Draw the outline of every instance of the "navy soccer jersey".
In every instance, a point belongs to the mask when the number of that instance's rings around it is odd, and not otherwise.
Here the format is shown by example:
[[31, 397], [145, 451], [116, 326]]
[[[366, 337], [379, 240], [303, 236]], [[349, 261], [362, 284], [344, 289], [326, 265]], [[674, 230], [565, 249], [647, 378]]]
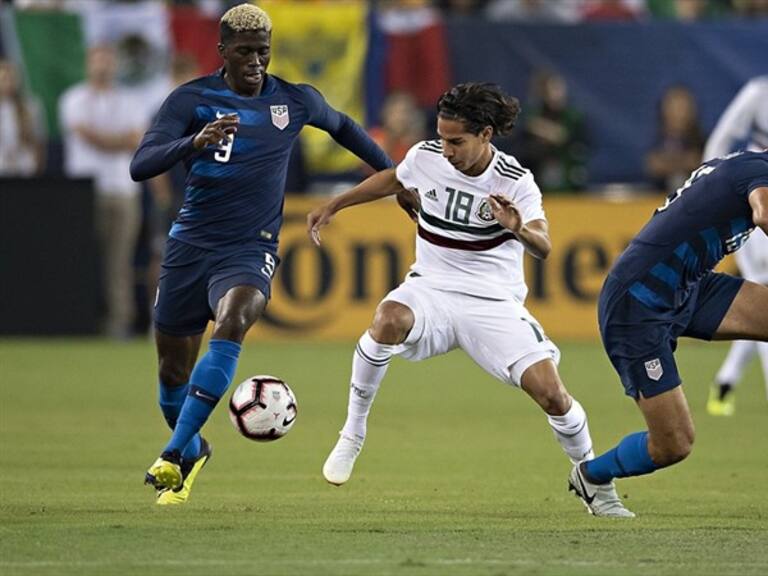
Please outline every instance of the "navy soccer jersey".
[[711, 160], [698, 168], [681, 188], [669, 195], [666, 204], [658, 209], [646, 226], [640, 231], [614, 265], [611, 274], [628, 287], [632, 296], [650, 309], [661, 311], [672, 309], [679, 305], [680, 296], [715, 267], [724, 256], [737, 250], [747, 239], [754, 226], [748, 195], [754, 189], [768, 185], [768, 152], [746, 152]]
[[[168, 97], [139, 147], [131, 164], [132, 178], [142, 180], [161, 174], [182, 160], [187, 171], [184, 202], [172, 227], [161, 271], [155, 307], [155, 324], [162, 333], [181, 336], [203, 332], [224, 293], [236, 286], [254, 286], [269, 299], [271, 281], [278, 263], [277, 248], [283, 210], [285, 181], [291, 148], [303, 126], [310, 125], [325, 130], [340, 144], [378, 170], [390, 167], [392, 162], [364, 131], [348, 117], [330, 107], [317, 90], [307, 85], [296, 85], [267, 74], [260, 96], [245, 97], [231, 91], [221, 71], [180, 86]], [[194, 137], [209, 123], [226, 114], [236, 114], [239, 118], [237, 132], [216, 145], [197, 150], [193, 146]]]
[[[213, 248], [234, 243], [256, 241], [276, 243], [281, 225], [285, 181], [291, 148], [301, 129], [307, 124], [325, 130], [338, 142], [378, 170], [390, 167], [392, 163], [356, 123], [328, 105], [318, 91], [309, 85], [293, 84], [271, 75], [266, 75], [261, 95], [251, 97], [241, 96], [230, 89], [220, 71], [180, 86], [166, 100], [136, 153], [130, 169], [134, 179], [142, 180], [164, 172], [181, 160], [187, 168], [185, 200], [170, 232], [171, 237], [201, 248]], [[236, 134], [216, 147], [210, 146], [198, 151], [193, 148], [193, 138], [204, 126], [225, 114], [237, 114], [239, 122]]]
[[620, 376], [627, 394], [635, 398], [654, 396], [678, 386], [681, 382], [673, 354], [680, 335], [708, 340], [712, 338], [742, 285], [742, 279], [712, 272], [724, 255], [735, 251], [744, 243], [755, 226], [748, 197], [755, 188], [768, 187], [768, 153], [747, 152], [709, 161], [697, 169], [683, 186], [670, 195], [615, 263], [606, 280], [599, 298], [598, 315], [601, 335], [607, 354]]

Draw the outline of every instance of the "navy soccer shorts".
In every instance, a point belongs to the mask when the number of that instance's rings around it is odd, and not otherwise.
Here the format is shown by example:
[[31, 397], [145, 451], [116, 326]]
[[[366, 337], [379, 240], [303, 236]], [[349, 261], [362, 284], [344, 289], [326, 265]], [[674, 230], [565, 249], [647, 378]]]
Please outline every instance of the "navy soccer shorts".
[[212, 250], [200, 248], [183, 242], [171, 237], [168, 241], [161, 269], [155, 303], [155, 324], [160, 332], [178, 337], [203, 333], [208, 322], [212, 320], [219, 300], [232, 287], [243, 285], [255, 286], [269, 300], [271, 289], [271, 280], [279, 262], [276, 245], [264, 243], [251, 243]]
[[743, 279], [723, 274], [710, 272], [691, 289], [677, 308], [662, 312], [652, 310], [635, 299], [627, 290], [627, 286], [611, 275], [607, 278], [600, 295], [598, 307], [598, 318], [604, 347], [623, 384], [626, 394], [636, 399], [640, 397], [649, 398], [679, 386], [681, 381], [673, 354], [680, 336], [711, 340], [743, 283]]

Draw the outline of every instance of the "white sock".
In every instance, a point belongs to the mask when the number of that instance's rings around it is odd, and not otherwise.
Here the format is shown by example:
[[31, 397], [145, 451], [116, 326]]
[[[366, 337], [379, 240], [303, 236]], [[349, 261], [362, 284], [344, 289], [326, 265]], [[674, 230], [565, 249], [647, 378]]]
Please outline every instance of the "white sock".
[[718, 384], [729, 384], [735, 387], [741, 379], [745, 368], [749, 363], [754, 355], [757, 351], [757, 343], [752, 341], [745, 341], [742, 340], [733, 342], [726, 358], [717, 374], [715, 379]]
[[590, 436], [586, 413], [581, 405], [576, 399], [572, 398], [572, 406], [566, 414], [559, 416], [548, 415], [548, 421], [554, 432], [556, 438], [573, 464], [594, 458], [594, 453], [592, 449], [592, 441]]
[[366, 330], [359, 340], [353, 356], [352, 371], [347, 418], [342, 431], [345, 436], [364, 438], [367, 430], [367, 418], [376, 393], [389, 365], [394, 345], [377, 343]]

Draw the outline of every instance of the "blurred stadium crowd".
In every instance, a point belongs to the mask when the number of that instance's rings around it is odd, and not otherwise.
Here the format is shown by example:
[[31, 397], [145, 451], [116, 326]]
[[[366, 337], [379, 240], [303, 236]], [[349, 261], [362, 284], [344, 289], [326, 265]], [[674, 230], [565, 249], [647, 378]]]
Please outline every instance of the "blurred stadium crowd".
[[[723, 108], [750, 77], [768, 73], [768, 0], [392, 0], [388, 1], [266, 0], [258, 3], [270, 13], [275, 24], [271, 72], [293, 81], [308, 81], [320, 88], [330, 103], [362, 123], [396, 162], [414, 142], [434, 136], [434, 102], [453, 82], [494, 81], [520, 98], [524, 110], [515, 136], [495, 143], [531, 168], [545, 193], [595, 193], [620, 184], [627, 190], [661, 190], [677, 186], [700, 161], [707, 136]], [[239, 0], [167, 1], [17, 0], [0, 4], [0, 177], [85, 177], [94, 179], [103, 250], [115, 267], [106, 274], [113, 313], [107, 332], [119, 337], [132, 331], [133, 315], [128, 305], [131, 268], [116, 263], [132, 261], [142, 277], [154, 277], [163, 238], [183, 198], [183, 167], [140, 187], [127, 175], [130, 155], [167, 94], [176, 86], [196, 76], [214, 71], [220, 65], [216, 49], [219, 16]], [[310, 132], [294, 150], [288, 184], [288, 193], [325, 193], [370, 173], [356, 160]], [[146, 325], [149, 318], [139, 317], [138, 326]]]
[[[334, 39], [333, 25], [323, 21], [322, 13], [358, 7], [366, 38], [296, 57], [302, 45], [282, 39], [293, 34], [287, 27], [276, 32], [273, 72], [297, 80], [313, 81], [323, 87], [323, 76], [333, 77], [334, 61], [358, 64], [357, 73], [348, 79], [341, 95], [336, 88], [325, 93], [331, 103], [367, 125], [375, 139], [398, 161], [411, 144], [432, 134], [434, 100], [454, 81], [494, 80], [519, 95], [525, 115], [514, 139], [497, 144], [532, 168], [544, 190], [572, 192], [613, 181], [667, 188], [689, 172], [722, 105], [702, 111], [702, 98], [712, 98], [688, 81], [696, 72], [693, 66], [683, 65], [676, 76], [664, 71], [656, 81], [657, 90], [642, 94], [653, 97], [654, 117], [642, 119], [656, 125], [651, 138], [643, 134], [642, 165], [616, 172], [602, 169], [593, 155], [605, 146], [596, 99], [582, 94], [590, 70], [574, 71], [567, 59], [547, 53], [547, 41], [529, 33], [521, 44], [534, 55], [523, 58], [526, 70], [502, 70], [493, 78], [483, 78], [480, 64], [475, 78], [460, 53], [464, 42], [454, 40], [454, 30], [479, 40], [482, 33], [515, 32], [516, 27], [541, 32], [554, 25], [568, 30], [593, 27], [657, 31], [659, 25], [685, 23], [687, 30], [705, 31], [719, 25], [728, 36], [752, 28], [757, 34], [768, 31], [768, 0], [439, 0], [339, 1], [327, 0], [292, 0], [262, 3], [269, 9], [283, 12], [312, 10], [317, 20], [314, 40]], [[3, 7], [0, 37], [0, 96], [5, 120], [0, 138], [0, 175], [73, 174], [67, 141], [71, 131], [62, 110], [64, 92], [88, 76], [87, 49], [98, 46], [112, 52], [113, 64], [108, 83], [134, 99], [134, 111], [143, 116], [135, 128], [141, 132], [173, 86], [219, 67], [215, 48], [218, 16], [238, 0], [111, 1], [71, 0], [16, 0]], [[366, 170], [347, 161], [322, 161], [322, 155], [296, 149], [288, 192], [305, 193], [319, 182], [366, 175]], [[723, 94], [717, 104], [724, 104], [747, 78], [743, 70], [740, 76], [712, 77], [707, 88]], [[177, 206], [179, 198], [169, 198], [173, 188], [162, 182], [154, 196], [162, 205]], [[490, 60], [521, 59], [502, 50], [521, 46], [512, 44], [488, 55]], [[620, 82], [630, 70], [606, 70], [605, 77]], [[54, 54], [49, 33], [57, 33]], [[636, 59], [643, 45], [632, 45]], [[610, 34], [597, 40], [611, 41]], [[672, 27], [670, 36], [682, 30]]]

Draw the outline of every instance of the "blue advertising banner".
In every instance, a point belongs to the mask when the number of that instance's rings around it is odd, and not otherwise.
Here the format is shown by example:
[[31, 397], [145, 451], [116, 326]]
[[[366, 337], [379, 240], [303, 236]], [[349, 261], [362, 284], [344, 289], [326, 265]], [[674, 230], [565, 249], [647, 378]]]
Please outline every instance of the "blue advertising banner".
[[571, 103], [586, 115], [591, 145], [589, 168], [591, 183], [644, 181], [643, 156], [654, 143], [658, 122], [658, 103], [663, 92], [672, 85], [683, 84], [695, 94], [704, 133], [709, 134], [720, 114], [741, 86], [751, 77], [768, 73], [768, 21], [736, 21], [689, 24], [674, 22], [610, 23], [585, 23], [578, 25], [511, 24], [462, 19], [449, 22], [448, 35], [455, 81], [491, 81], [499, 84], [526, 103], [531, 77], [536, 70], [550, 69], [560, 73], [567, 81]]

